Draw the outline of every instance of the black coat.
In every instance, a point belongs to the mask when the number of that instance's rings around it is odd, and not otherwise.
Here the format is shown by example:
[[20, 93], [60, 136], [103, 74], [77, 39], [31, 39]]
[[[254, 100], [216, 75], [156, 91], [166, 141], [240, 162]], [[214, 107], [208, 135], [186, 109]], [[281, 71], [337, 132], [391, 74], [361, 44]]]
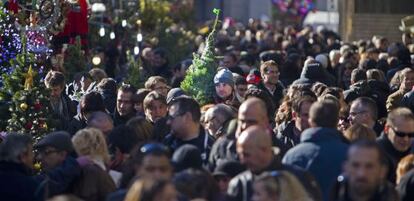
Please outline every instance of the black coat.
[[[260, 82], [257, 87], [262, 90], [270, 96], [268, 97], [271, 97], [273, 102], [273, 106], [275, 106], [275, 107], [276, 112], [279, 107], [284, 96], [284, 90], [285, 88], [281, 82], [280, 81], [276, 84], [276, 88], [273, 94], [267, 89], [263, 83], [264, 82]], [[267, 111], [274, 113], [275, 111]]]
[[407, 173], [401, 178], [400, 182], [397, 187], [397, 190], [400, 196], [401, 200], [402, 201], [410, 201], [414, 200], [414, 170], [412, 170]]
[[295, 121], [293, 120], [291, 121], [286, 123], [282, 123], [277, 129], [277, 139], [278, 139], [283, 143], [287, 150], [295, 146], [300, 143], [300, 136], [298, 136], [294, 133], [295, 125]]
[[44, 200], [44, 190], [42, 185], [38, 182], [31, 176], [29, 168], [22, 164], [12, 162], [8, 162], [2, 161], [0, 164], [0, 190], [1, 200], [8, 201], [37, 201]]

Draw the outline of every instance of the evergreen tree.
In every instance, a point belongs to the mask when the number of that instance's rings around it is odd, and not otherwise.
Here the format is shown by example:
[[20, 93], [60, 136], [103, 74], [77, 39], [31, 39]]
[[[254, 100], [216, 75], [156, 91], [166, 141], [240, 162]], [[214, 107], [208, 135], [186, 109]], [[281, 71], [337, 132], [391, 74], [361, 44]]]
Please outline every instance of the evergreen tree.
[[216, 73], [217, 64], [216, 59], [214, 53], [214, 37], [216, 33], [216, 28], [220, 11], [219, 9], [214, 9], [213, 12], [215, 13], [216, 17], [213, 27], [213, 29], [206, 39], [206, 45], [203, 52], [200, 56], [196, 54], [193, 54], [193, 63], [187, 71], [186, 77], [181, 84], [181, 88], [188, 94], [198, 101], [200, 105], [204, 105], [213, 102], [213, 97], [215, 92], [215, 88], [213, 80]]
[[87, 67], [86, 59], [84, 50], [82, 50], [81, 40], [79, 36], [78, 37], [77, 35], [75, 44], [68, 44], [68, 47], [65, 52], [64, 64], [63, 64], [65, 71], [65, 77], [69, 80], [73, 80], [74, 75], [79, 72], [86, 71]]
[[2, 3], [0, 1], [0, 73], [11, 73], [11, 68], [9, 60], [16, 58], [17, 54], [21, 53], [22, 44], [21, 44], [19, 32], [14, 24], [16, 20], [14, 16], [5, 8], [2, 7]]
[[4, 85], [0, 90], [0, 99], [3, 108], [0, 112], [0, 121], [2, 124], [0, 130], [11, 132], [24, 133], [30, 133], [35, 141], [40, 139], [45, 134], [50, 131], [50, 109], [48, 97], [49, 93], [43, 82], [44, 72], [43, 67], [35, 61], [35, 56], [32, 54], [25, 51], [26, 47], [25, 46], [26, 41], [23, 37], [23, 52], [16, 55], [16, 58], [9, 61], [12, 69], [13, 69], [10, 75], [3, 73], [2, 76]]

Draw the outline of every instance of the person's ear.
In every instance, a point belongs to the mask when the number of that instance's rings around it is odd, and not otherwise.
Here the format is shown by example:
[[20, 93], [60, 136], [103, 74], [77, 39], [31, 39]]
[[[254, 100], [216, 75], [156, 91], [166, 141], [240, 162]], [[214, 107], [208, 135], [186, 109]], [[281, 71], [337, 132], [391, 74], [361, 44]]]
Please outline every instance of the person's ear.
[[388, 135], [390, 127], [390, 126], [386, 124], [384, 127], [384, 132], [387, 136]]
[[313, 122], [311, 118], [310, 119], [309, 117], [308, 122], [311, 128], [312, 127], [317, 127], [317, 125]]
[[292, 114], [292, 118], [297, 118], [298, 114], [297, 112], [293, 111], [290, 113]]

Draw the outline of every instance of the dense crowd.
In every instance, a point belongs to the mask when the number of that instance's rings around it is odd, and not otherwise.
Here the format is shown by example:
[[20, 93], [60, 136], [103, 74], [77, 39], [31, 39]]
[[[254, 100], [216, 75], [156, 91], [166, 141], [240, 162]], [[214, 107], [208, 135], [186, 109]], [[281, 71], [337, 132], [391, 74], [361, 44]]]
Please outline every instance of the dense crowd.
[[[57, 130], [45, 136], [33, 145], [29, 135], [8, 133], [0, 144], [0, 200], [15, 201], [31, 200], [142, 201], [271, 201], [351, 201], [382, 201], [414, 200], [414, 144], [414, 90], [414, 47], [410, 34], [404, 32], [401, 42], [389, 42], [385, 37], [375, 36], [370, 40], [345, 43], [334, 32], [321, 28], [314, 30], [310, 27], [300, 29], [292, 27], [276, 28], [253, 21], [246, 26], [236, 24], [218, 32], [215, 44], [217, 55], [221, 55], [214, 78], [215, 91], [214, 102], [203, 106], [179, 88], [192, 60], [186, 59], [172, 66], [168, 61], [168, 53], [161, 47], [146, 46], [140, 56], [143, 62], [142, 76], [148, 77], [143, 88], [137, 89], [130, 85], [117, 82], [101, 69], [92, 69], [88, 72], [76, 74], [75, 80], [66, 80], [63, 73], [56, 70], [49, 71], [44, 81], [50, 92], [50, 102], [57, 125]], [[199, 39], [194, 47], [202, 50], [205, 44]], [[35, 174], [34, 161], [41, 162]]]

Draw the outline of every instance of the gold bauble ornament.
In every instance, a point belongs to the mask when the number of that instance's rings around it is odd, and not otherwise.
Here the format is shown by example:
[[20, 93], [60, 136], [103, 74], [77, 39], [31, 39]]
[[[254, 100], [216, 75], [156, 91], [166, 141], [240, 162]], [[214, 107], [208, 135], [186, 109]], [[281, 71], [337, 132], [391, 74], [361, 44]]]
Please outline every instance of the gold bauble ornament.
[[24, 111], [26, 111], [28, 109], [28, 105], [26, 103], [22, 103], [21, 105], [20, 103], [20, 109]]

